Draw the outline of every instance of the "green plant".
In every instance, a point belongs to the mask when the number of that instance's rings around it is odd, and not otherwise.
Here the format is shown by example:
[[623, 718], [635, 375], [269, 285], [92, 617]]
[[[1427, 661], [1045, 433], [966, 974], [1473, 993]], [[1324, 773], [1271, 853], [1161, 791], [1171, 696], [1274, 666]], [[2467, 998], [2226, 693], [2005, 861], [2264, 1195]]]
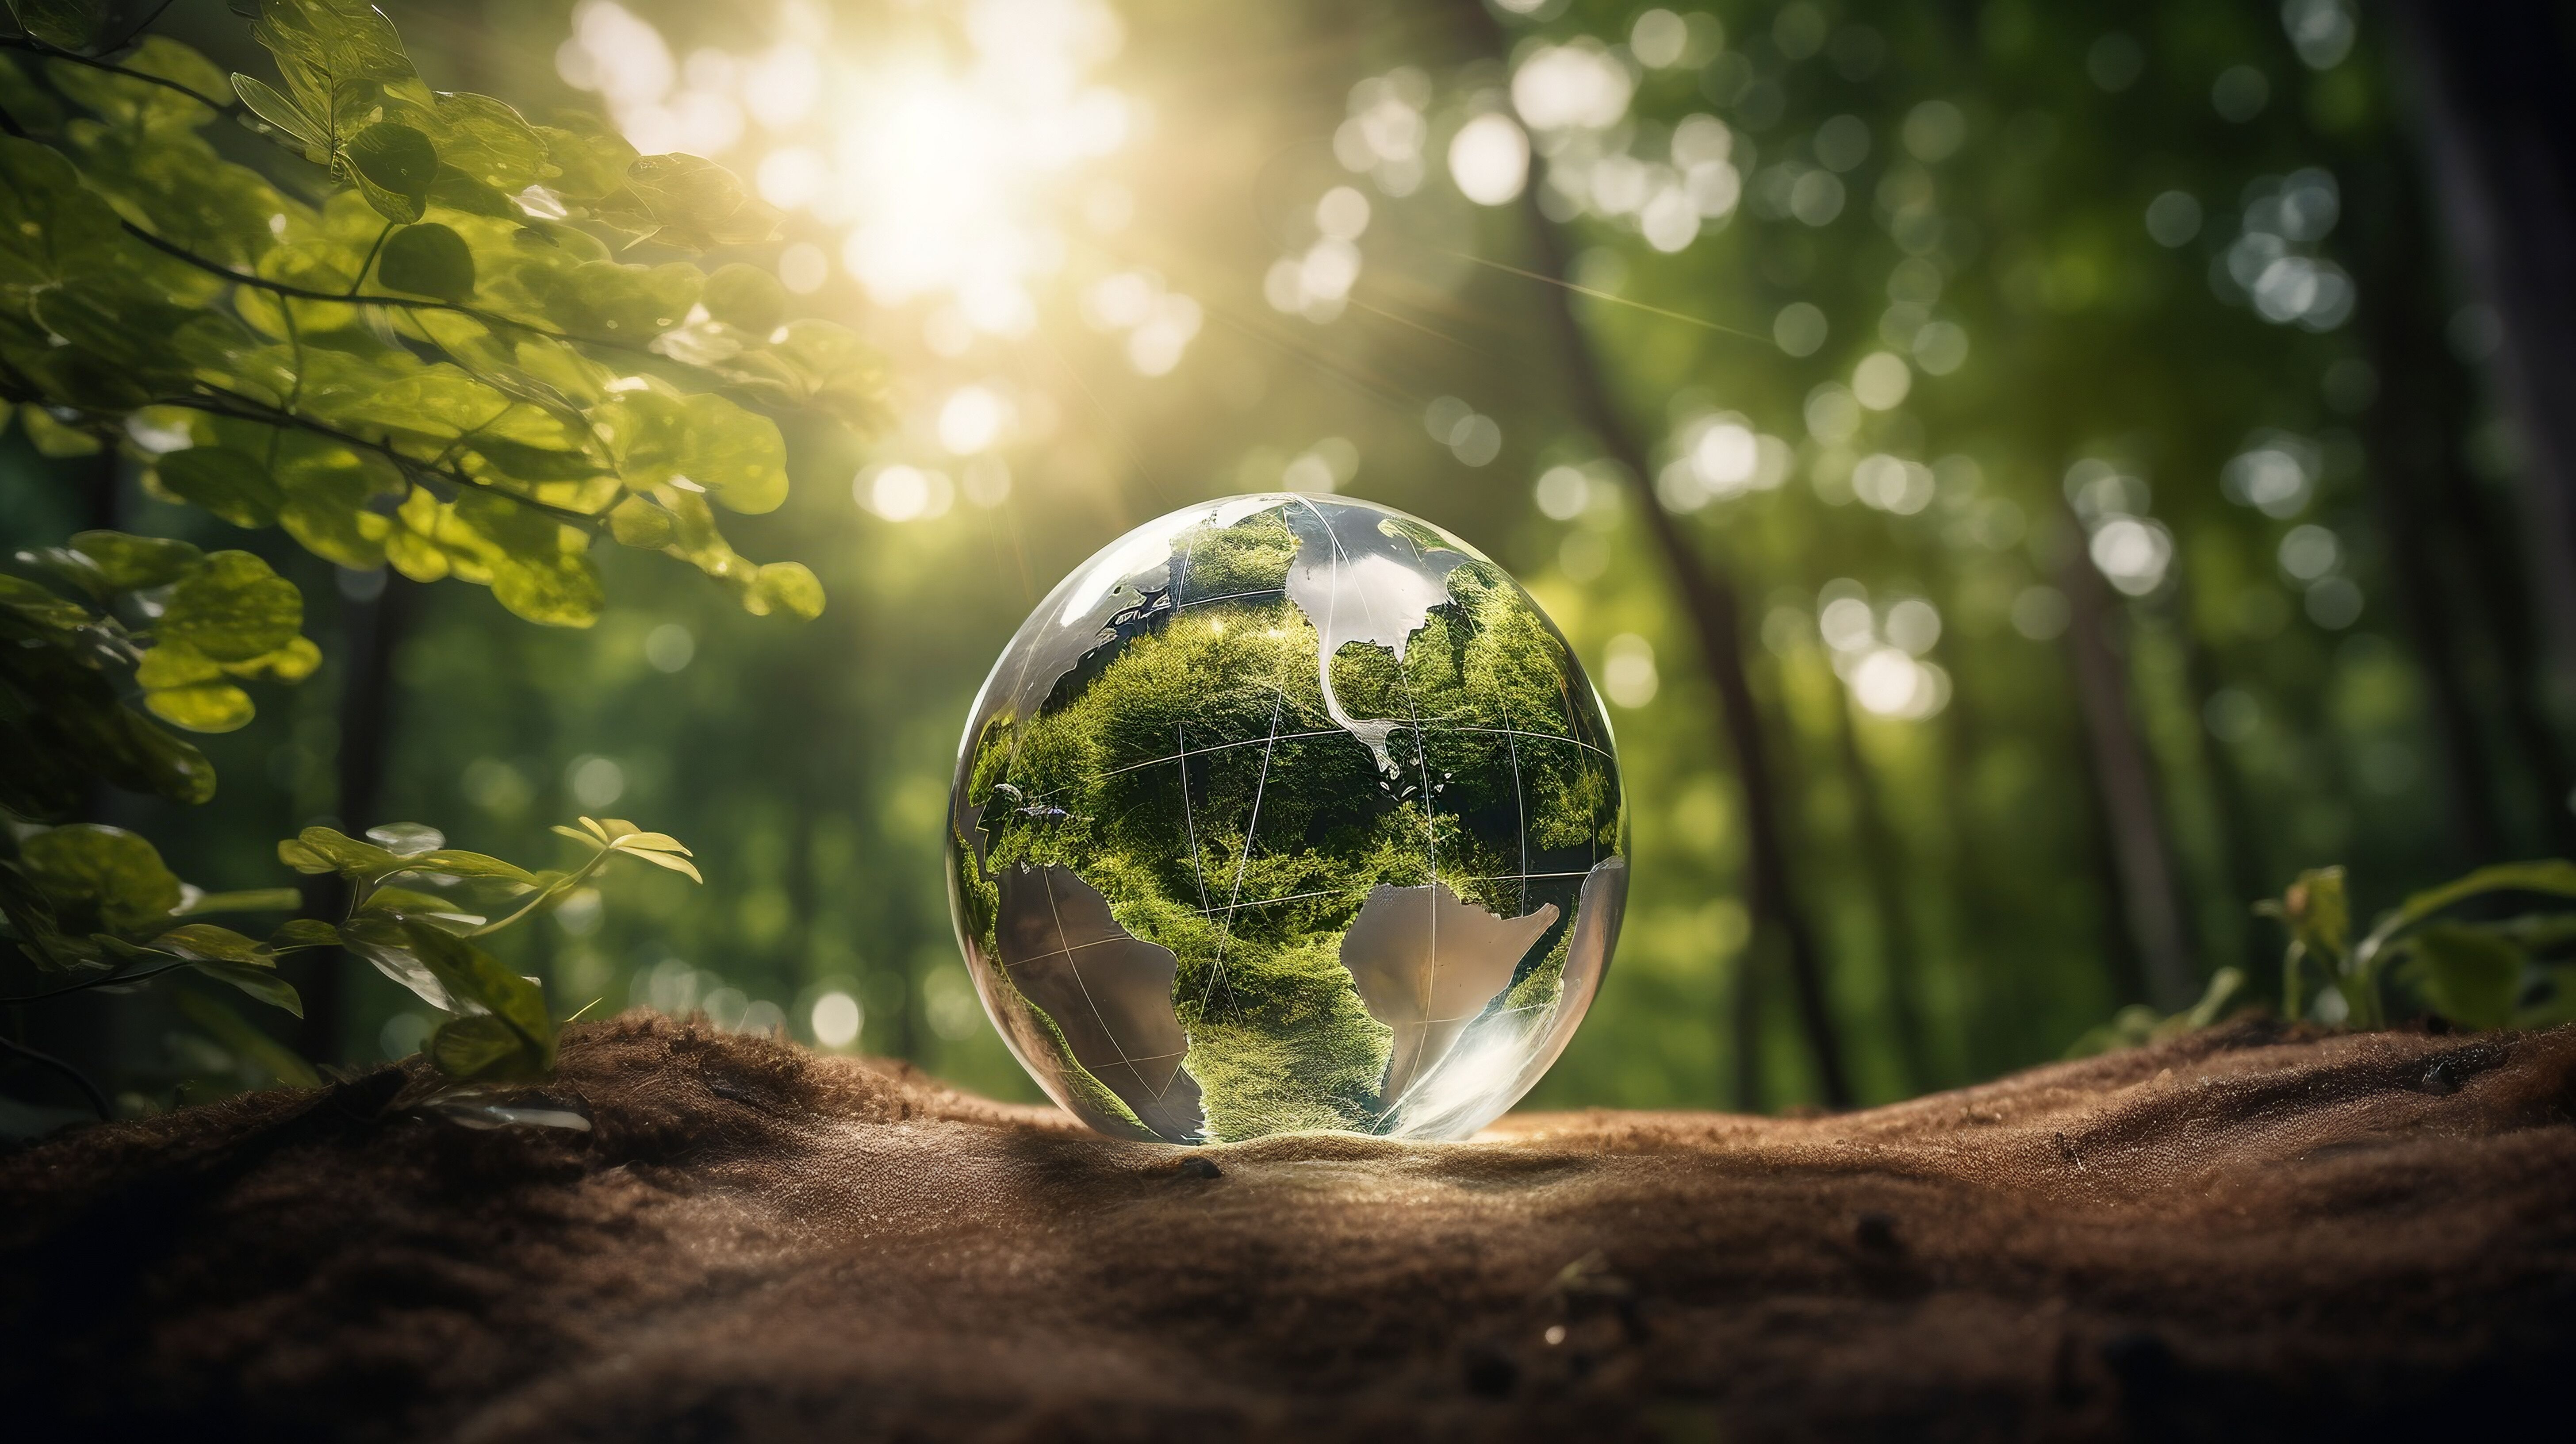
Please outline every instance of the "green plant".
[[2281, 919], [2291, 933], [2284, 966], [2284, 1011], [2295, 1018], [2311, 1011], [2302, 964], [2315, 958], [2357, 1026], [2384, 1026], [2406, 1002], [2466, 1027], [2542, 1026], [2576, 1017], [2576, 965], [2560, 955], [2576, 942], [2576, 915], [2564, 911], [2522, 913], [2500, 918], [2461, 917], [2460, 905], [2517, 895], [2576, 900], [2576, 862], [2552, 860], [2492, 865], [2411, 896], [2385, 915], [2356, 943], [2347, 944], [2349, 915], [2341, 868], [2305, 872], [2277, 903], [2259, 904], [2258, 911]]
[[[355, 0], [260, 0], [240, 7], [278, 67], [278, 84], [222, 70], [166, 36], [112, 32], [104, 0], [9, 0], [20, 34], [1, 38], [0, 125], [0, 396], [45, 456], [114, 453], [138, 466], [148, 491], [247, 529], [274, 528], [338, 566], [485, 585], [508, 611], [542, 625], [587, 627], [603, 606], [593, 539], [671, 555], [718, 581], [752, 614], [816, 615], [821, 587], [800, 563], [749, 561], [724, 539], [717, 513], [773, 510], [789, 487], [778, 410], [864, 425], [876, 408], [876, 362], [846, 327], [787, 316], [787, 293], [767, 270], [740, 261], [708, 271], [682, 256], [767, 240], [777, 218], [724, 169], [691, 155], [642, 156], [586, 114], [530, 120], [499, 99], [429, 88], [383, 14]], [[275, 959], [299, 948], [344, 945], [456, 1016], [433, 1039], [432, 1058], [459, 1079], [526, 1078], [550, 1066], [555, 1025], [536, 986], [500, 967], [471, 940], [545, 908], [615, 855], [694, 873], [676, 841], [614, 822], [564, 830], [593, 851], [570, 873], [545, 873], [419, 841], [436, 835], [404, 824], [363, 841], [315, 828], [280, 849], [290, 865], [348, 878], [355, 900], [342, 921], [294, 920], [262, 940], [192, 920], [203, 912], [292, 907], [289, 891], [209, 897], [179, 884], [144, 838], [73, 822], [100, 784], [200, 805], [216, 792], [208, 759], [171, 730], [223, 733], [252, 720], [254, 687], [301, 682], [319, 663], [297, 586], [251, 553], [93, 530], [63, 547], [17, 553], [0, 583], [0, 814], [0, 904], [15, 942], [48, 983], [27, 998], [131, 985], [183, 968], [294, 1010]], [[454, 886], [506, 893], [514, 910], [490, 923], [441, 894]], [[240, 164], [216, 144], [218, 122], [238, 128], [267, 165]]]
[[[2357, 943], [2352, 939], [2345, 869], [2341, 865], [2303, 871], [2279, 898], [2259, 901], [2253, 911], [2280, 922], [2286, 933], [2278, 1007], [2282, 1016], [2374, 1029], [2406, 1016], [2432, 1016], [2465, 1028], [2545, 1027], [2576, 1018], [2576, 910], [2538, 911], [2499, 917], [2462, 917], [2462, 905], [2517, 896], [2576, 900], [2576, 862], [2552, 860], [2492, 865], [2412, 895], [2383, 915]], [[2239, 969], [2221, 968], [2195, 1007], [2166, 1017], [2135, 1004], [2078, 1040], [2067, 1056], [2083, 1056], [2154, 1042], [2209, 1025], [2254, 1000]]]

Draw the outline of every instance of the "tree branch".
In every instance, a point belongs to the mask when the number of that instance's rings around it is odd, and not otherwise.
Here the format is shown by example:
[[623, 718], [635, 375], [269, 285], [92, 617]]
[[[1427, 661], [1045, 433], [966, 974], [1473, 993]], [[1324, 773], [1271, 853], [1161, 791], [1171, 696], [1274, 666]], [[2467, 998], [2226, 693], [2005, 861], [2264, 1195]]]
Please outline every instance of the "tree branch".
[[70, 63], [150, 84], [182, 94], [222, 114], [231, 113], [239, 109], [237, 102], [218, 100], [182, 83], [103, 60], [58, 48], [29, 37], [0, 37], [0, 49], [16, 50]]
[[100, 988], [141, 982], [192, 965], [192, 960], [182, 959], [138, 973], [112, 973], [36, 993], [0, 998], [0, 1006], [11, 1006], [35, 1002]]
[[102, 1122], [113, 1118], [113, 1110], [105, 1095], [89, 1077], [75, 1066], [61, 1059], [0, 1035], [0, 1051], [53, 1071], [73, 1082], [86, 1096], [88, 1102]]
[[639, 354], [660, 356], [649, 347], [618, 339], [594, 337], [565, 332], [457, 303], [427, 298], [374, 294], [341, 294], [293, 285], [242, 271], [194, 253], [129, 220], [120, 220], [125, 231], [173, 258], [234, 283], [286, 297], [346, 305], [380, 305], [398, 309], [444, 312], [463, 316], [490, 327], [520, 330], [548, 339]]

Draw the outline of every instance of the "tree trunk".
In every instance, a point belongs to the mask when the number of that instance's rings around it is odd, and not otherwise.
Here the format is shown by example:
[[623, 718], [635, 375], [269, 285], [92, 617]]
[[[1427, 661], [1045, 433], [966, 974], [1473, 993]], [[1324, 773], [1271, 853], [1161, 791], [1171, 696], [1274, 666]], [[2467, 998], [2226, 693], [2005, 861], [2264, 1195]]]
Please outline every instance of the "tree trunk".
[[2562, 681], [2576, 679], [2576, 404], [2576, 203], [2576, 85], [2569, 84], [2570, 34], [2564, 6], [2544, 0], [2480, 0], [2472, 5], [2430, 0], [2393, 0], [2389, 8], [2418, 92], [2429, 164], [2452, 249], [2503, 325], [2494, 369], [2500, 392], [2521, 433], [2529, 563], [2553, 661]]
[[[421, 588], [388, 569], [369, 573], [339, 571], [342, 672], [337, 721], [336, 808], [342, 828], [353, 835], [388, 820], [378, 815], [395, 722], [393, 659], [416, 614]], [[337, 1062], [346, 1050], [346, 978], [354, 960], [339, 949], [318, 950], [297, 984], [306, 1010], [297, 1037], [298, 1051], [319, 1062]], [[332, 875], [307, 881], [305, 913], [333, 920], [345, 915], [350, 898], [346, 882]]]
[[2452, 609], [2456, 594], [2443, 583], [2440, 549], [2446, 536], [2438, 493], [2453, 466], [2459, 431], [2444, 424], [2440, 395], [2451, 381], [2442, 353], [2442, 325], [2422, 282], [2435, 264], [2419, 224], [2382, 166], [2374, 170], [2371, 187], [2353, 186], [2369, 268], [2360, 282], [2373, 303], [2363, 308], [2363, 338], [2381, 386], [2364, 419], [2369, 451], [2367, 479], [2389, 557], [2403, 627], [2425, 679], [2433, 731], [2442, 758], [2441, 780], [2456, 869], [2502, 860], [2504, 833], [2468, 664], [2469, 636]]
[[1908, 1094], [1929, 1090], [1934, 1080], [1919, 993], [1923, 962], [1921, 932], [1905, 899], [1905, 867], [1898, 838], [1887, 816], [1876, 778], [1860, 748], [1851, 699], [1843, 697], [1836, 703], [1839, 758], [1853, 795], [1856, 826], [1878, 926], [1879, 954]]
[[[1821, 1098], [1828, 1107], [1849, 1107], [1853, 1098], [1827, 993], [1821, 952], [1795, 896], [1776, 780], [1772, 773], [1762, 715], [1745, 666], [1741, 597], [1730, 574], [1701, 555], [1654, 497], [1646, 449], [1610, 395], [1601, 365], [1571, 304], [1568, 256], [1557, 226], [1541, 213], [1533, 184], [1522, 192], [1522, 210], [1536, 272], [1557, 282], [1542, 287], [1543, 305], [1560, 351], [1573, 412], [1631, 478], [1640, 516], [1675, 578], [1719, 705], [1745, 805], [1748, 852], [1747, 881], [1757, 946], [1766, 932], [1778, 939], [1787, 961], [1797, 1012], [1815, 1065]], [[1510, 38], [1480, 0], [1462, 0], [1458, 10], [1480, 52], [1500, 62], [1508, 55]]]
[[2275, 895], [2288, 879], [2271, 876], [2264, 833], [2247, 781], [2228, 740], [2211, 735], [2207, 727], [2209, 702], [2222, 685], [2215, 657], [2194, 634], [2191, 625], [2192, 608], [2187, 598], [2177, 598], [2172, 620], [2183, 654], [2211, 790], [2223, 834], [2220, 840], [2221, 871], [2237, 898], [2241, 962], [2251, 976], [2262, 976], [2278, 959], [2278, 948], [2268, 929], [2247, 925], [2248, 911], [2256, 900]]
[[[1703, 665], [1716, 691], [1746, 810], [1748, 891], [1757, 932], [1776, 935], [1784, 951], [1798, 1015], [1816, 1066], [1820, 1096], [1829, 1107], [1848, 1107], [1853, 1100], [1827, 995], [1821, 953], [1793, 888], [1782, 810], [1760, 704], [1753, 694], [1743, 648], [1743, 608], [1732, 576], [1700, 554], [1653, 495], [1647, 451], [1616, 406], [1564, 284], [1543, 287], [1544, 303], [1560, 346], [1574, 413], [1633, 480], [1636, 509], [1674, 577], [1695, 633]], [[1523, 193], [1533, 255], [1540, 273], [1566, 282], [1568, 257], [1556, 227], [1537, 208], [1534, 188]]]
[[2130, 674], [2114, 636], [2118, 603], [2080, 545], [2059, 569], [2058, 582], [2068, 598], [2071, 614], [2067, 645], [2123, 914], [2151, 1001], [2167, 1013], [2189, 1006], [2198, 989], [2151, 758], [2134, 712]]

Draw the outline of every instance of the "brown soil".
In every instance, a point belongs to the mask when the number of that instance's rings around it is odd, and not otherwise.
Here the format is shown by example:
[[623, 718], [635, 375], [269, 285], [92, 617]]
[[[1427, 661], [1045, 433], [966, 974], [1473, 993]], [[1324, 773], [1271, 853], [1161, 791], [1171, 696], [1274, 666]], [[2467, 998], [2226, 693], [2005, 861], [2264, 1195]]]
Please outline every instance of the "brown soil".
[[819, 1060], [791, 1048], [635, 1016], [573, 1030], [561, 1085], [595, 1112], [597, 1132], [481, 1131], [381, 1110], [395, 1071], [319, 1093], [278, 1092], [70, 1136], [0, 1161], [0, 1403], [14, 1437], [356, 1438], [494, 1441], [923, 1438], [1937, 1438], [2417, 1436], [2564, 1414], [2576, 1319], [2576, 1034], [2290, 1040], [2248, 1025], [1866, 1113], [1802, 1120], [1618, 1112], [1527, 1116], [1470, 1145], [1307, 1135], [1197, 1151], [1106, 1141], [1048, 1113], [964, 1098], [897, 1066]]

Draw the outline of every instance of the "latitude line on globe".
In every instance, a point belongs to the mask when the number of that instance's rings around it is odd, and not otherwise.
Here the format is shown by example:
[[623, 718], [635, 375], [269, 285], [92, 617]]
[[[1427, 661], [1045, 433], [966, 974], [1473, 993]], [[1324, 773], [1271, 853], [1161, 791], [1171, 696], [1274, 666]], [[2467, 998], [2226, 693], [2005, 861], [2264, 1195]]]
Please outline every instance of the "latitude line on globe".
[[[1088, 782], [1194, 757], [1276, 741], [1306, 740], [1343, 734], [1343, 730], [1337, 727], [1279, 734], [1276, 738], [1240, 739], [1105, 769], [1087, 775], [1083, 780]], [[1443, 719], [1435, 719], [1452, 731], [1484, 735], [1498, 735], [1571, 745], [1601, 756], [1611, 755], [1596, 745], [1573, 736], [1512, 728], [1477, 727], [1448, 723]], [[1028, 794], [1037, 798], [1053, 797], [1070, 789], [1073, 784]]]
[[[1321, 889], [1248, 900], [1230, 904], [1230, 909], [1247, 909], [1323, 897], [1363, 894], [1373, 889], [1375, 883], [1363, 886]], [[1588, 877], [1588, 870], [1572, 870], [1465, 876], [1457, 880], [1463, 882], [1513, 882], [1525, 884], [1531, 881]], [[1199, 916], [1213, 916], [1217, 910], [1210, 907], [1200, 911]], [[1526, 917], [1524, 912], [1514, 917]]]

